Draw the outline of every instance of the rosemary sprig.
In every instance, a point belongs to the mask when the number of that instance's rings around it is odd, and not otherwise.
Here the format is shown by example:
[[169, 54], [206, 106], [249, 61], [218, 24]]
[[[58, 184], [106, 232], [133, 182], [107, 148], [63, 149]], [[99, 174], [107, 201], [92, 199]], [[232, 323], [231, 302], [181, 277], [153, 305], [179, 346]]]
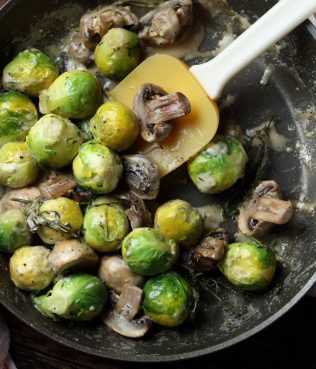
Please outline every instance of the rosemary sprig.
[[209, 276], [207, 276], [201, 272], [197, 272], [191, 268], [184, 265], [180, 265], [185, 271], [189, 279], [195, 290], [195, 305], [194, 303], [195, 310], [198, 303], [199, 297], [199, 290], [203, 290], [208, 292], [217, 300], [222, 303], [223, 301], [221, 297], [219, 296], [220, 286], [222, 287], [229, 288], [224, 283], [220, 282]]
[[27, 205], [25, 210], [26, 216], [26, 222], [31, 232], [35, 233], [39, 227], [43, 226], [48, 227], [60, 232], [70, 235], [75, 238], [79, 237], [77, 233], [72, 232], [72, 228], [69, 223], [65, 224], [60, 221], [60, 214], [55, 211], [45, 211], [41, 212], [40, 209], [41, 205], [45, 202], [41, 199], [37, 199], [33, 201], [22, 199], [17, 198], [13, 198], [11, 200], [23, 203]]

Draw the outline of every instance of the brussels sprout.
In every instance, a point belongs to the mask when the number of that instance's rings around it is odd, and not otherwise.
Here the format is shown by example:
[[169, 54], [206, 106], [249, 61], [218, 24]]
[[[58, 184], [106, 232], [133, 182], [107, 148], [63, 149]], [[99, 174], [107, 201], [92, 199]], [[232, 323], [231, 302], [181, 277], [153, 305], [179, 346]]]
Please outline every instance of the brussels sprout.
[[227, 189], [236, 183], [239, 178], [243, 176], [248, 157], [241, 143], [236, 138], [229, 136], [216, 136], [207, 146], [188, 162], [188, 172], [193, 182], [201, 192], [210, 194], [219, 193]]
[[42, 168], [50, 167], [51, 168], [60, 168], [70, 164], [77, 153], [82, 142], [82, 138], [80, 130], [70, 121], [67, 119], [54, 114], [49, 114], [42, 117], [31, 129], [26, 139], [26, 141], [33, 153], [36, 160]]
[[116, 251], [120, 243], [127, 234], [129, 230], [129, 224], [128, 219], [123, 208], [118, 201], [109, 197], [101, 197], [90, 205], [85, 214], [83, 223], [84, 239], [91, 247], [100, 252], [109, 252]]
[[187, 246], [196, 244], [200, 237], [203, 229], [203, 224], [202, 219], [198, 211], [191, 206], [188, 202], [178, 199], [176, 200], [172, 200], [164, 204], [157, 209], [155, 217], [155, 228], [159, 230], [165, 237], [173, 239], [180, 244]]
[[22, 246], [30, 244], [32, 239], [32, 235], [28, 228], [26, 224], [26, 218], [22, 211], [15, 209], [11, 209], [0, 215], [0, 251], [9, 253], [14, 252], [14, 250]]
[[13, 188], [19, 188], [24, 187], [32, 183], [36, 180], [38, 173], [39, 169], [35, 160], [33, 157], [31, 152], [25, 143], [21, 142], [11, 142], [3, 145], [0, 149], [0, 183], [8, 187]]
[[55, 113], [67, 118], [82, 119], [91, 117], [96, 111], [102, 100], [102, 89], [100, 84], [96, 77], [87, 71], [77, 70], [66, 72], [59, 76], [49, 88], [41, 93], [40, 96], [39, 105], [41, 113], [45, 114], [50, 113]]
[[78, 155], [75, 158], [73, 162], [73, 173], [77, 182], [82, 186], [97, 194], [106, 194], [113, 191], [116, 188], [123, 171], [123, 166], [117, 154], [110, 149], [103, 145], [92, 140], [85, 143], [80, 147]]
[[124, 260], [131, 269], [135, 272], [142, 275], [147, 275], [149, 276], [165, 272], [173, 266], [177, 260], [179, 253], [178, 245], [174, 240], [165, 238], [163, 234], [154, 229], [148, 228], [137, 228], [127, 235], [123, 241], [122, 246], [122, 255]]
[[26, 93], [33, 96], [37, 96], [43, 90], [48, 88], [58, 76], [59, 73], [57, 64], [46, 54], [36, 49], [30, 49], [21, 52], [3, 69], [3, 87], [6, 89], [11, 89]]
[[218, 264], [220, 270], [232, 284], [244, 290], [253, 291], [258, 291], [266, 289], [273, 278], [276, 267], [276, 259], [274, 254], [271, 250], [259, 243], [252, 242], [250, 243], [234, 243], [229, 245], [227, 254]]
[[9, 265], [11, 278], [15, 286], [23, 290], [37, 292], [47, 287], [51, 282], [54, 276], [54, 274], [51, 263], [49, 259], [50, 252], [51, 251], [42, 246], [24, 246], [15, 251], [10, 260]]
[[95, 115], [91, 120], [91, 130], [95, 139], [105, 145], [116, 151], [121, 151], [125, 150], [131, 146], [139, 135], [139, 127], [137, 118], [133, 111], [124, 105], [114, 101], [108, 101], [100, 106]]
[[95, 62], [99, 70], [108, 78], [116, 80], [122, 79], [138, 65], [140, 58], [140, 42], [138, 36], [134, 33], [121, 28], [112, 28], [104, 35], [101, 41], [96, 47], [94, 56]]
[[37, 233], [46, 244], [54, 244], [58, 241], [66, 239], [72, 238], [77, 231], [81, 228], [83, 221], [83, 217], [78, 203], [65, 197], [58, 197], [58, 198], [45, 201], [40, 207], [38, 217], [43, 217], [43, 222], [47, 225], [39, 226]]
[[60, 317], [67, 319], [85, 321], [90, 320], [99, 314], [100, 314], [106, 302], [108, 294], [106, 287], [98, 277], [83, 273], [77, 273], [64, 278], [58, 281], [53, 288], [44, 295], [35, 297], [33, 297], [33, 302], [36, 308], [44, 315], [56, 320]]
[[145, 283], [144, 290], [144, 300], [143, 305], [145, 313], [155, 322], [160, 325], [171, 327], [177, 326], [184, 322], [187, 317], [188, 317], [193, 300], [193, 294], [192, 289], [187, 281], [180, 275], [174, 272], [170, 272], [150, 279]]
[[36, 123], [38, 116], [37, 111], [35, 106], [29, 98], [21, 93], [10, 91], [12, 92], [7, 92], [0, 95], [0, 146], [7, 142], [18, 141], [24, 141], [27, 134], [32, 126]]
[[83, 142], [86, 142], [93, 139], [93, 135], [91, 129], [91, 124], [89, 119], [88, 119], [77, 123], [78, 128], [80, 129], [83, 140]]

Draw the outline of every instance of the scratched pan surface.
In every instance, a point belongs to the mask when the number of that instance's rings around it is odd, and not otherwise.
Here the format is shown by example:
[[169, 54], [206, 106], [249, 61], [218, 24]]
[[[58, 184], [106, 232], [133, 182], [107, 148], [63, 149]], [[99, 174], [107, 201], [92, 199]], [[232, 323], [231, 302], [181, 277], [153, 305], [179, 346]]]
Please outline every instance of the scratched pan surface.
[[[279, 181], [286, 198], [293, 200], [297, 205], [295, 216], [289, 224], [275, 229], [265, 242], [276, 251], [279, 260], [277, 276], [271, 288], [264, 294], [250, 295], [223, 288], [218, 291], [222, 303], [209, 294], [203, 294], [194, 323], [184, 325], [177, 329], [155, 328], [149, 336], [140, 340], [125, 339], [105, 329], [99, 321], [86, 324], [77, 324], [65, 322], [56, 323], [42, 316], [33, 308], [27, 295], [15, 289], [9, 279], [7, 257], [0, 255], [0, 302], [29, 325], [59, 342], [75, 349], [102, 357], [121, 360], [150, 362], [175, 360], [194, 357], [219, 350], [251, 336], [271, 323], [283, 314], [300, 299], [316, 279], [316, 243], [313, 205], [316, 199], [315, 150], [316, 146], [315, 129], [315, 64], [316, 46], [312, 29], [306, 23], [289, 36], [285, 41], [251, 65], [228, 85], [224, 93], [224, 98], [228, 95], [234, 96], [234, 102], [230, 110], [231, 117], [245, 129], [257, 126], [272, 119], [276, 122], [276, 130], [284, 136], [282, 143], [287, 148], [280, 151], [269, 150], [269, 159], [261, 178]], [[0, 70], [13, 55], [25, 45], [29, 45], [31, 30], [39, 35], [34, 39], [33, 46], [45, 48], [67, 32], [67, 25], [76, 24], [85, 9], [85, 1], [67, 1], [53, 0], [12, 0], [0, 9]], [[184, 180], [180, 171], [177, 177], [168, 177], [162, 187], [161, 200], [179, 197], [198, 205], [221, 202], [232, 196], [232, 192], [217, 197], [203, 196]], [[237, 0], [228, 2], [233, 9], [246, 15], [252, 21], [269, 7], [273, 5], [273, 1], [259, 2]], [[214, 48], [215, 23], [211, 17], [206, 17], [207, 35], [203, 48]], [[271, 64], [275, 66], [267, 86], [260, 86], [260, 81], [266, 66]], [[98, 2], [90, 1], [88, 5], [93, 6]], [[42, 25], [37, 24], [40, 18]]]

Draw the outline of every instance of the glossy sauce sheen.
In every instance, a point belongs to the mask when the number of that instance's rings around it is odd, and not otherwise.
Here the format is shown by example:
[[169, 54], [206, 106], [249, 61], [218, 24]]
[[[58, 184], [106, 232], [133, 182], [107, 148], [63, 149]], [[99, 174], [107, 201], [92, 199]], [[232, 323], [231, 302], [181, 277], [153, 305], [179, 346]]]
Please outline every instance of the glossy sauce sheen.
[[132, 108], [134, 97], [142, 85], [146, 83], [151, 83], [160, 86], [169, 93], [178, 92], [182, 92], [189, 100], [191, 104], [191, 113], [185, 117], [175, 120], [173, 130], [168, 138], [158, 143], [148, 143], [142, 140], [138, 140], [131, 150], [132, 153], [144, 153], [159, 166], [159, 175], [162, 177], [177, 168], [204, 147], [214, 136], [218, 128], [219, 114], [216, 103], [210, 100], [199, 84], [191, 74], [186, 65], [179, 60], [170, 56], [158, 54], [147, 59], [142, 63], [109, 93], [112, 98]]

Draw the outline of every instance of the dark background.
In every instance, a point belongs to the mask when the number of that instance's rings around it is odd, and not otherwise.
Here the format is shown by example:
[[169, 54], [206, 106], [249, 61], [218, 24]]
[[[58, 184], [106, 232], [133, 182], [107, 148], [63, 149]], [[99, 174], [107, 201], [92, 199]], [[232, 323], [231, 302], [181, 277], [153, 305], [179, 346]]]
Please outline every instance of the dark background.
[[11, 331], [11, 355], [16, 364], [18, 369], [98, 369], [146, 369], [150, 368], [157, 369], [163, 368], [186, 369], [212, 369], [237, 368], [246, 369], [251, 368], [255, 369], [268, 368], [289, 369], [293, 368], [302, 369], [316, 369], [316, 298], [305, 297], [281, 318], [270, 326], [247, 340], [219, 352], [200, 358], [185, 361], [166, 364], [127, 364], [100, 359], [65, 348], [27, 326], [18, 320], [10, 313], [2, 308], [0, 310], [7, 322]]

